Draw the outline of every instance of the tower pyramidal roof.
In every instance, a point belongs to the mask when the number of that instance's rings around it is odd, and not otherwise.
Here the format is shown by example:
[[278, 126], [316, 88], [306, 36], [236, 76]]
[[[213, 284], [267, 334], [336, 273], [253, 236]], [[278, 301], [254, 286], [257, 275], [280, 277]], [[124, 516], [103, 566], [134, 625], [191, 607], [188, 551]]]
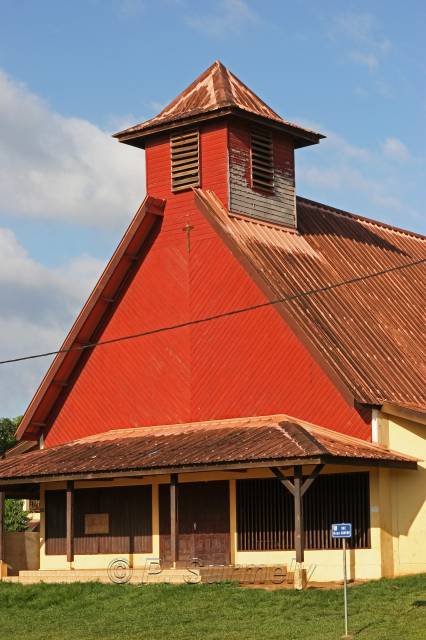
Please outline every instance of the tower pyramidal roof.
[[138, 146], [144, 146], [143, 142], [149, 136], [160, 131], [207, 119], [212, 119], [233, 113], [251, 119], [259, 120], [284, 130], [295, 138], [296, 146], [303, 146], [319, 142], [323, 135], [284, 120], [219, 61], [216, 61], [156, 116], [146, 121], [124, 130], [114, 135], [119, 141]]

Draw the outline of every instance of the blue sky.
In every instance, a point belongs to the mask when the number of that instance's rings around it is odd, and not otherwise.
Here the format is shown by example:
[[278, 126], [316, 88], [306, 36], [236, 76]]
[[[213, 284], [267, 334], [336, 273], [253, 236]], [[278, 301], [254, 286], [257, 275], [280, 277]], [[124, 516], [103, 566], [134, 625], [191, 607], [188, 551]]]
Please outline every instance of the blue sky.
[[[317, 147], [297, 151], [296, 163], [297, 192], [302, 195], [426, 234], [424, 198], [426, 175], [426, 57], [424, 33], [426, 6], [421, 0], [402, 3], [372, 0], [368, 2], [221, 0], [75, 0], [71, 2], [22, 0], [18, 3], [0, 0], [0, 295], [4, 303], [0, 312], [0, 358], [57, 347], [144, 194], [143, 152], [120, 145], [109, 137], [113, 131], [153, 116], [215, 60], [219, 59], [285, 118], [319, 129], [329, 137]], [[0, 416], [23, 412], [48, 363], [44, 361], [3, 367], [0, 373]]]

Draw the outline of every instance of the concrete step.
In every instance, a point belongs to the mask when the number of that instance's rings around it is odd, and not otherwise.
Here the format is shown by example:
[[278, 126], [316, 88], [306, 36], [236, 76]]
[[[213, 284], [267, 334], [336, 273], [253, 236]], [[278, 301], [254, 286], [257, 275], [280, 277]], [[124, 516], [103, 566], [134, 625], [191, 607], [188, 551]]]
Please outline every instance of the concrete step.
[[200, 578], [198, 572], [190, 574], [182, 569], [166, 569], [157, 573], [151, 572], [150, 574], [147, 569], [135, 568], [128, 577], [128, 579], [121, 580], [112, 578], [107, 570], [98, 569], [98, 570], [83, 569], [75, 570], [29, 570], [21, 571], [19, 576], [10, 576], [5, 578], [4, 581], [24, 584], [51, 583], [96, 582], [107, 583], [107, 584], [125, 582], [131, 584], [157, 584], [161, 583], [180, 584], [187, 583], [188, 581], [199, 582]]
[[233, 566], [221, 566], [201, 567], [199, 570], [201, 577], [201, 581], [204, 583], [226, 581], [235, 581], [241, 584], [280, 584], [288, 580], [290, 575], [287, 570], [287, 566], [283, 565], [246, 565], [240, 566], [237, 565]]
[[[63, 569], [61, 570], [21, 570], [19, 575], [28, 577], [35, 576], [41, 576], [45, 575], [51, 576], [69, 574], [86, 576], [84, 575], [100, 575], [98, 576], [108, 575], [108, 569]], [[148, 571], [148, 569], [140, 567], [130, 568], [133, 575], [145, 575]], [[163, 574], [176, 574], [178, 573], [183, 574], [187, 571], [184, 569], [162, 569]], [[154, 568], [151, 573], [155, 573]]]

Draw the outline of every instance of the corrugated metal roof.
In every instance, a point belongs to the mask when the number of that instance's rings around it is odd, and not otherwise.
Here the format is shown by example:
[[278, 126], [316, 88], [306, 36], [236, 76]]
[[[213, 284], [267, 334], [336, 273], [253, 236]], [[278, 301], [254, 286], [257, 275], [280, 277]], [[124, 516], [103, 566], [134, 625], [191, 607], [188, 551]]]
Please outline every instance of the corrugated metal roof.
[[[299, 328], [309, 344], [315, 349], [359, 402], [380, 405], [385, 401], [426, 407], [426, 361], [425, 300], [426, 268], [424, 263], [296, 299], [276, 306]], [[201, 209], [232, 250], [266, 291], [272, 300], [324, 287], [426, 258], [426, 238], [415, 234], [301, 198], [297, 199], [298, 233], [285, 228], [230, 214], [213, 193], [196, 189], [196, 199]]]
[[216, 61], [155, 117], [115, 134], [118, 139], [123, 140], [138, 133], [142, 134], [147, 131], [165, 124], [228, 108], [235, 109], [263, 118], [270, 120], [294, 130], [295, 135], [308, 135], [317, 139], [311, 142], [316, 142], [325, 136], [295, 124], [285, 121], [251, 90], [245, 85], [219, 61]]
[[126, 472], [180, 469], [184, 470], [219, 465], [223, 467], [234, 464], [273, 463], [315, 459], [330, 463], [359, 463], [416, 468], [415, 459], [367, 442], [284, 416], [261, 417], [141, 428], [109, 431], [47, 449], [27, 453], [0, 461], [0, 481], [15, 480], [45, 479], [55, 477], [114, 472]]

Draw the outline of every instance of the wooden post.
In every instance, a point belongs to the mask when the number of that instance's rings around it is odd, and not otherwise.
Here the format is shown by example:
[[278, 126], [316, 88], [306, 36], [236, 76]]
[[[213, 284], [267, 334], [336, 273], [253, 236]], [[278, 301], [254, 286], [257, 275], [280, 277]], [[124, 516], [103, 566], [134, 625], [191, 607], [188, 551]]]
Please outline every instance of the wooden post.
[[178, 528], [178, 474], [171, 474], [170, 481], [170, 516], [171, 520], [170, 525], [171, 557], [172, 564], [175, 569], [176, 563], [178, 559], [178, 537], [179, 533]]
[[5, 496], [5, 492], [0, 490], [0, 580], [6, 572], [4, 570], [5, 557], [4, 542], [4, 518]]
[[67, 481], [66, 496], [66, 546], [67, 562], [72, 563], [74, 559], [74, 481]]
[[311, 474], [303, 482], [302, 465], [295, 465], [294, 470], [294, 482], [292, 483], [290, 479], [285, 477], [279, 468], [271, 468], [272, 473], [274, 474], [292, 495], [294, 500], [294, 506], [295, 526], [294, 533], [296, 557], [296, 562], [294, 584], [296, 589], [303, 589], [303, 569], [302, 564], [304, 561], [304, 530], [303, 507], [303, 496], [310, 487], [323, 468], [324, 464], [317, 464]]
[[295, 528], [295, 540], [296, 562], [301, 564], [304, 560], [304, 529], [303, 512], [302, 489], [302, 466], [295, 466], [294, 471], [294, 506]]

